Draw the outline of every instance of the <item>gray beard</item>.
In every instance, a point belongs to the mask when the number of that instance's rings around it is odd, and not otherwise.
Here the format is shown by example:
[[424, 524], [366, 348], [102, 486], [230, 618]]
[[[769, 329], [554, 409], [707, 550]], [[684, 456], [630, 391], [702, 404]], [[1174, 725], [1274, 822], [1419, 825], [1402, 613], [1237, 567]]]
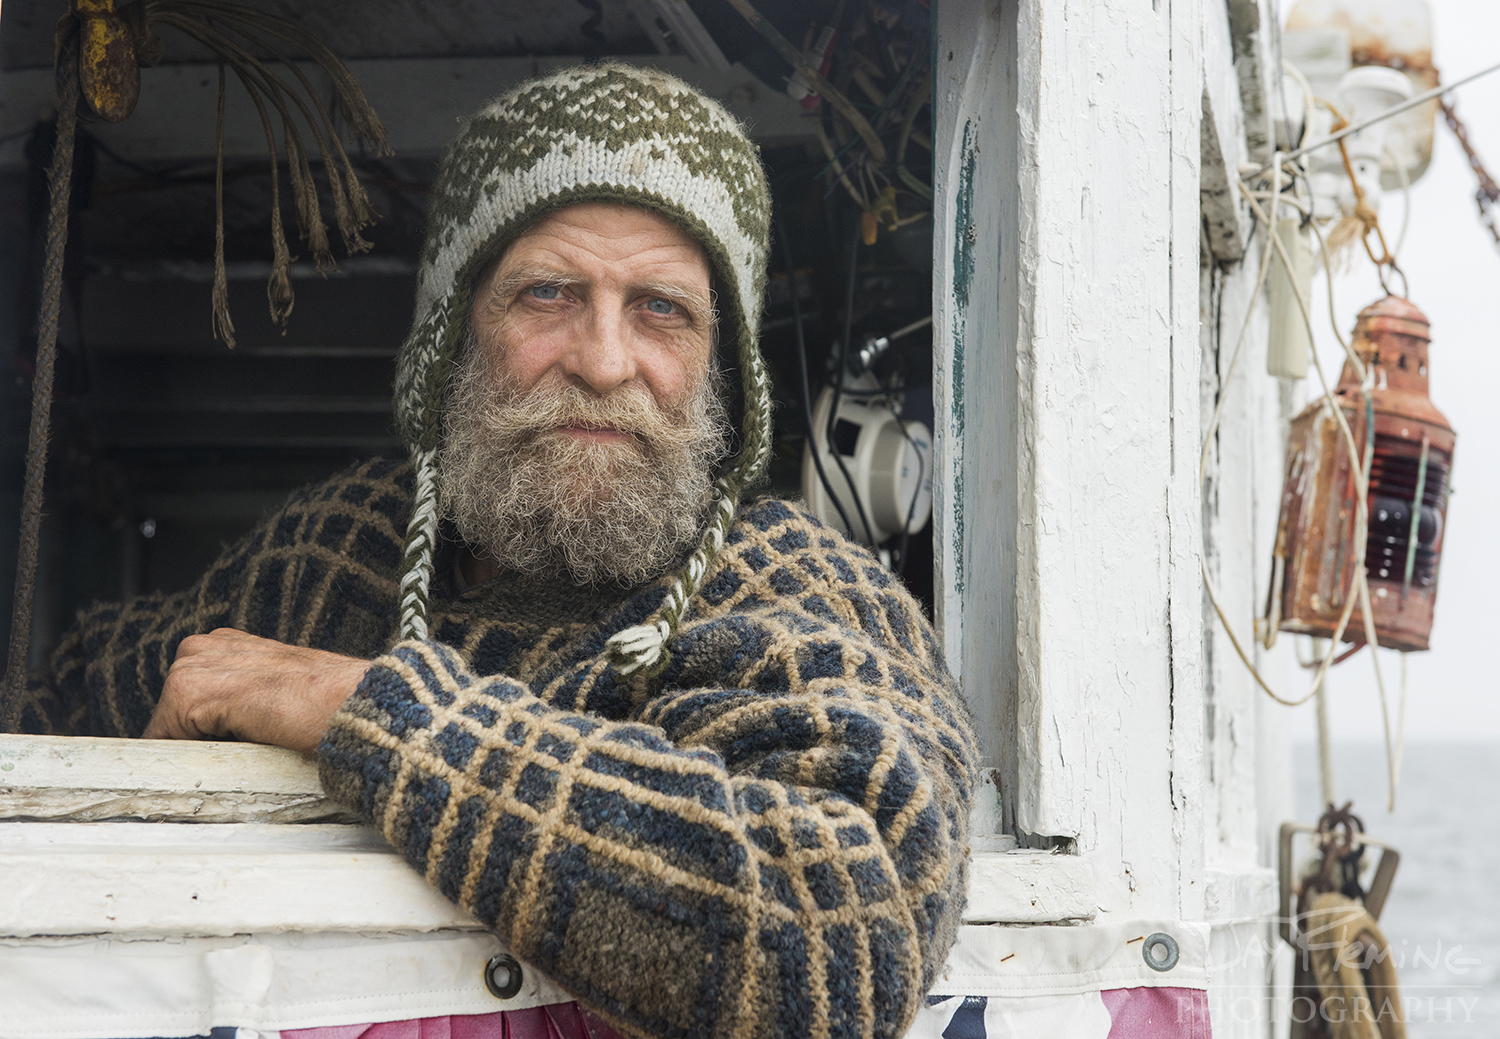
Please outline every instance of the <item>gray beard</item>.
[[[494, 372], [470, 334], [446, 396], [444, 438], [438, 461], [441, 511], [473, 549], [511, 571], [570, 579], [574, 584], [635, 586], [668, 572], [697, 544], [712, 498], [712, 473], [728, 450], [728, 426], [717, 373], [704, 378], [675, 413], [663, 412], [645, 387], [634, 383], [602, 397], [573, 385], [542, 382], [523, 393]], [[559, 425], [592, 425], [628, 430], [634, 437], [624, 442], [597, 442], [557, 432]]]

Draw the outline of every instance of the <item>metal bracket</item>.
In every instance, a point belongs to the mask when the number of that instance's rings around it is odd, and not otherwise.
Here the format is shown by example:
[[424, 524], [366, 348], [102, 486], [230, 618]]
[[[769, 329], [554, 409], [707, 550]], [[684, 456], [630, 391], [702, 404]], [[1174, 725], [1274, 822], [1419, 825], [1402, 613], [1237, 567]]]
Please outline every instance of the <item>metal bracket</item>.
[[[1296, 947], [1294, 892], [1292, 846], [1294, 837], [1300, 833], [1317, 834], [1317, 826], [1287, 821], [1280, 827], [1278, 852], [1279, 908], [1278, 922], [1280, 937], [1290, 945]], [[1365, 899], [1365, 908], [1374, 919], [1378, 920], [1386, 900], [1401, 857], [1398, 851], [1384, 842], [1361, 833], [1358, 837], [1359, 844], [1381, 848], [1382, 852]]]

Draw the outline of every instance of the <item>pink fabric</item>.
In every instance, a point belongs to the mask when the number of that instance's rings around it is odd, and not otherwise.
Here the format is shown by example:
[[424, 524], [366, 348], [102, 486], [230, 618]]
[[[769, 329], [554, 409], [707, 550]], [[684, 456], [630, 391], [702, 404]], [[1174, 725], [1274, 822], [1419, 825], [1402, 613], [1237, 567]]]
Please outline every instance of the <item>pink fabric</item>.
[[480, 1015], [459, 1015], [364, 1024], [281, 1030], [282, 1039], [621, 1039], [616, 1032], [589, 1014], [575, 1002]]
[[[587, 1013], [575, 1002], [491, 1014], [452, 1016], [281, 1031], [282, 1039], [622, 1039], [615, 1031]], [[1211, 1039], [1207, 993], [1198, 989], [1141, 987], [1102, 991], [1100, 995], [1113, 1023], [1107, 1039]]]
[[1107, 1039], [1211, 1039], [1211, 1032], [1207, 993], [1198, 989], [1141, 987], [1107, 990], [1099, 993], [1113, 1022]]

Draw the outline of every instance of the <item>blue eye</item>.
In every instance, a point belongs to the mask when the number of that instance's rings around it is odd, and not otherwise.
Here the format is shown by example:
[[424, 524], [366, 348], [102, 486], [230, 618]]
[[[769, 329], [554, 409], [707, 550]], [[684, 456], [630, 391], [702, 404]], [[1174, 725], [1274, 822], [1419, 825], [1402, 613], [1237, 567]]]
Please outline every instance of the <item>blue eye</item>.
[[659, 315], [670, 315], [675, 311], [676, 307], [671, 301], [660, 298], [654, 298], [646, 304], [648, 310]]
[[538, 285], [529, 289], [529, 293], [535, 298], [543, 300], [550, 300], [558, 298], [559, 294], [559, 290], [557, 286], [549, 285]]

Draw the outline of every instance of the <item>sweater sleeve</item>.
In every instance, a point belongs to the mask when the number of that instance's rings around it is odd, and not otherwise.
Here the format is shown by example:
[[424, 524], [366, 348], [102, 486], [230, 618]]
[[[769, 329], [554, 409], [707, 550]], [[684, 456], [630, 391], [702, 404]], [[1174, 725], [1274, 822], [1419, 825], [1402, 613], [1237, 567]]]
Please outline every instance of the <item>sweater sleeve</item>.
[[182, 638], [227, 626], [283, 642], [372, 656], [387, 647], [394, 620], [395, 578], [401, 559], [401, 539], [409, 500], [399, 483], [410, 472], [404, 463], [373, 459], [293, 494], [283, 506], [242, 539], [226, 548], [198, 581], [183, 591], [139, 597], [124, 603], [99, 603], [81, 611], [54, 651], [44, 673], [30, 681], [22, 717], [23, 731], [58, 735], [137, 737], [149, 722]]
[[557, 693], [608, 673], [602, 656], [584, 660], [533, 686], [502, 676], [476, 677], [450, 648], [433, 642], [406, 641], [375, 663], [357, 693], [341, 708], [320, 750], [324, 788], [371, 820], [432, 884], [616, 1027], [631, 1036], [900, 1036], [955, 939], [964, 899], [968, 803], [977, 765], [972, 731], [920, 609], [873, 558], [780, 502], [741, 521], [672, 646], [673, 662], [659, 679], [637, 681], [633, 715], [612, 721], [559, 706]]

